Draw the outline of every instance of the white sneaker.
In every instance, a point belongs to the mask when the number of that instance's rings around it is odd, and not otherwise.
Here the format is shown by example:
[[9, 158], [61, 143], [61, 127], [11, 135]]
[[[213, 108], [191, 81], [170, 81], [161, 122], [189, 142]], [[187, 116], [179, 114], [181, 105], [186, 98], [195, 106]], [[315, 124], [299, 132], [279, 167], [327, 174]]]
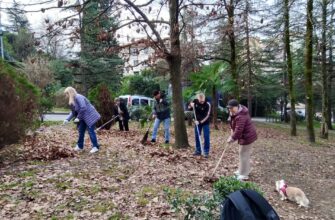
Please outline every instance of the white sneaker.
[[93, 147], [90, 152], [91, 153], [95, 153], [99, 151], [100, 150], [96, 147]]
[[235, 176], [239, 176], [240, 174], [239, 170], [236, 170], [234, 173]]
[[73, 149], [76, 151], [82, 151], [84, 149], [79, 148], [77, 144], [76, 147]]
[[236, 178], [236, 179], [242, 181], [247, 180], [250, 178], [248, 176], [244, 175], [238, 175]]

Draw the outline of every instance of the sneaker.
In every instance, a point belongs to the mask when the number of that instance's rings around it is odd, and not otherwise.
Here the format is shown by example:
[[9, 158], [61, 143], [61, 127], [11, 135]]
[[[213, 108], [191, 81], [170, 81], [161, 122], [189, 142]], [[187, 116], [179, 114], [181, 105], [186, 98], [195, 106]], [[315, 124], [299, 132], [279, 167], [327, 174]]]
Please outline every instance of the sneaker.
[[96, 147], [93, 147], [90, 152], [91, 153], [95, 153], [99, 151], [100, 150]]
[[157, 140], [153, 139], [152, 138], [151, 143], [155, 143], [156, 141]]
[[194, 152], [193, 156], [201, 156], [201, 153], [197, 152]]
[[207, 154], [205, 154], [204, 157], [206, 159], [208, 159], [209, 155]]
[[234, 173], [235, 176], [239, 176], [240, 174], [239, 170], [236, 170]]
[[166, 139], [165, 144], [169, 144], [169, 141], [167, 140]]
[[236, 178], [236, 179], [242, 181], [247, 180], [250, 178], [248, 176], [244, 175], [238, 175]]
[[80, 149], [78, 145], [75, 145], [77, 146], [73, 149], [76, 151], [82, 151], [83, 149], [81, 147]]

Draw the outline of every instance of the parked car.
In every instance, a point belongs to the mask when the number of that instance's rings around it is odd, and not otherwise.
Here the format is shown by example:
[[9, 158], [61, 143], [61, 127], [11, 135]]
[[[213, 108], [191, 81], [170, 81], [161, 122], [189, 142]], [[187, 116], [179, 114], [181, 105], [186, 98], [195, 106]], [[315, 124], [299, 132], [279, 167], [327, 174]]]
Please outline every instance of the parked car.
[[119, 96], [127, 105], [131, 119], [135, 120], [139, 120], [141, 118], [146, 117], [148, 107], [152, 109], [154, 105], [154, 99], [152, 98], [140, 95], [123, 95]]

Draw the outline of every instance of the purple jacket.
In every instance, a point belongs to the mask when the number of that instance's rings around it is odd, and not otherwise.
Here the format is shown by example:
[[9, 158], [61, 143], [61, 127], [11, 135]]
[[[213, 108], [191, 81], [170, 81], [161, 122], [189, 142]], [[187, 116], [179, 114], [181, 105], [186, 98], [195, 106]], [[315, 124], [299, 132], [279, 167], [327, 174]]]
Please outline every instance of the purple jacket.
[[84, 95], [77, 94], [75, 97], [75, 102], [74, 106], [71, 106], [72, 111], [67, 118], [68, 122], [69, 121], [76, 115], [75, 113], [77, 113], [77, 118], [84, 121], [88, 127], [90, 127], [94, 125], [101, 117], [100, 115], [86, 97], [82, 96]]
[[234, 140], [238, 140], [239, 145], [247, 145], [252, 143], [257, 139], [257, 135], [255, 127], [252, 122], [248, 110], [245, 106], [241, 105], [240, 104], [238, 113], [236, 114], [231, 116], [231, 118], [230, 125], [233, 131], [232, 138]]

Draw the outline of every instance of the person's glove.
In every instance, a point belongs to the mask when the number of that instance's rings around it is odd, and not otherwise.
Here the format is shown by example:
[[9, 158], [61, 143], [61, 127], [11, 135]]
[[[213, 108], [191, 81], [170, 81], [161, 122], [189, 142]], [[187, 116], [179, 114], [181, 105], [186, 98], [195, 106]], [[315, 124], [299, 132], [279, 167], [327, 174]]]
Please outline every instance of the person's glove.
[[159, 102], [161, 103], [163, 100], [164, 99], [160, 99]]
[[77, 118], [75, 118], [74, 121], [74, 123], [79, 123], [80, 120]]
[[195, 125], [198, 126], [200, 124], [199, 121], [195, 121]]
[[192, 108], [194, 108], [194, 104], [195, 106], [194, 102], [192, 102], [188, 105]]
[[230, 135], [228, 139], [227, 138], [227, 143], [233, 143], [234, 141]]
[[65, 125], [69, 123], [69, 121], [65, 119], [63, 122], [63, 125]]
[[152, 117], [152, 119], [154, 119], [158, 116], [154, 114], [153, 114]]

